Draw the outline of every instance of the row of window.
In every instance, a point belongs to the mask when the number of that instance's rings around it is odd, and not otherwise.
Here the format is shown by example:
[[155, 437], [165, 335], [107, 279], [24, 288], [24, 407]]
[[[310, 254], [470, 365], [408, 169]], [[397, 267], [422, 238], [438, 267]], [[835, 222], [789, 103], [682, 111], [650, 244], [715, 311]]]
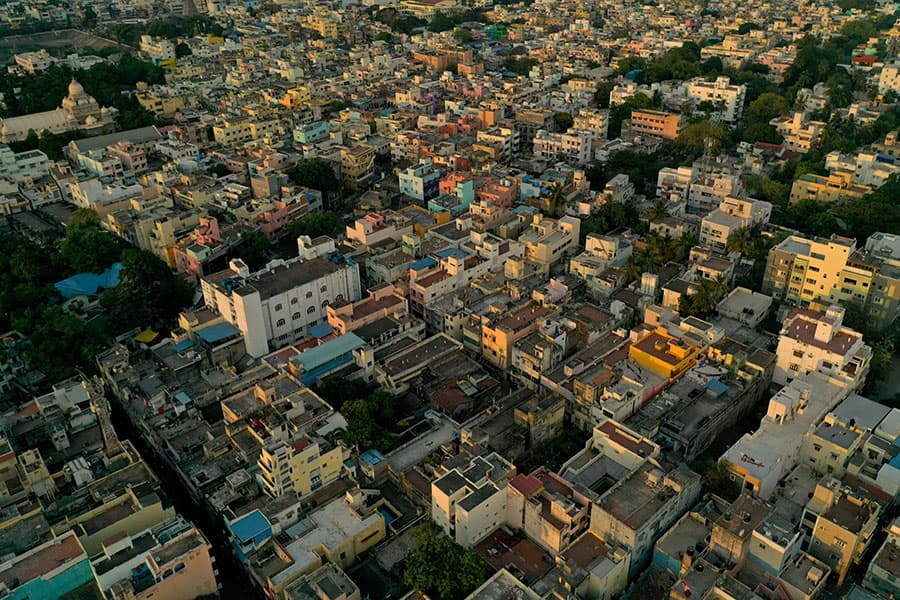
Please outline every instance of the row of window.
[[[279, 303], [275, 305], [274, 309], [276, 312], [283, 310], [283, 304]], [[335, 297], [335, 301], [343, 301], [343, 294], [339, 294]], [[290, 301], [291, 305], [295, 305], [299, 302], [298, 298], [292, 298]], [[320, 289], [320, 293], [327, 293], [327, 286], [323, 285]], [[306, 298], [309, 299], [313, 297], [313, 292], [309, 290], [306, 294]]]

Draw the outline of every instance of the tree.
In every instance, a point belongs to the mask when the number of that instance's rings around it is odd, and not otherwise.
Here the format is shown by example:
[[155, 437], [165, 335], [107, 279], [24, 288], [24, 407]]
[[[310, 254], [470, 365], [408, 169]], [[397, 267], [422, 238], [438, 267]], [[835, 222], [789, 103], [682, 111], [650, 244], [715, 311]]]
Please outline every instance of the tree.
[[718, 303], [728, 291], [728, 286], [724, 281], [720, 280], [714, 281], [707, 279], [703, 279], [692, 293], [687, 293], [682, 295], [679, 302], [679, 311], [682, 316], [695, 316], [704, 318], [712, 314], [716, 309]]
[[98, 16], [92, 6], [88, 5], [82, 10], [82, 14], [81, 25], [84, 29], [91, 29], [96, 26], [98, 20]]
[[347, 426], [340, 435], [344, 442], [352, 446], [358, 446], [362, 449], [375, 448], [383, 453], [387, 453], [399, 445], [399, 437], [386, 429], [395, 424], [394, 397], [388, 393], [379, 391], [373, 393], [365, 398], [359, 398], [346, 401], [341, 408], [341, 412], [347, 421]]
[[194, 290], [180, 277], [171, 272], [167, 264], [150, 252], [136, 249], [127, 249], [122, 254], [123, 269], [120, 273], [118, 286], [104, 293], [102, 301], [108, 311], [110, 324], [121, 330], [146, 326], [164, 327], [169, 323], [191, 302]]
[[668, 208], [666, 201], [662, 199], [657, 199], [649, 210], [648, 213], [648, 218], [653, 221], [667, 217], [669, 215]]
[[389, 32], [383, 32], [378, 33], [375, 37], [375, 41], [383, 41], [389, 43], [393, 43], [393, 35]]
[[456, 28], [453, 33], [453, 36], [456, 41], [462, 44], [470, 43], [474, 40], [470, 30], [466, 28]]
[[441, 532], [433, 525], [428, 524], [417, 527], [412, 536], [418, 545], [405, 561], [403, 576], [403, 582], [417, 591], [439, 600], [458, 600], [467, 596], [487, 579], [489, 566], [474, 549], [465, 550]]
[[758, 226], [752, 226], [736, 228], [729, 236], [726, 242], [726, 250], [729, 252], [738, 252], [745, 256], [753, 257], [757, 254], [759, 237], [760, 234]]
[[594, 99], [599, 108], [609, 108], [610, 104], [610, 96], [612, 91], [616, 84], [614, 81], [600, 81], [597, 85], [594, 95]]
[[548, 212], [548, 216], [553, 217], [558, 216], [559, 207], [565, 202], [565, 186], [562, 181], [557, 181], [552, 186], [549, 192], [547, 200]]
[[60, 243], [60, 255], [68, 266], [76, 273], [90, 272], [100, 273], [117, 261], [120, 254], [120, 248], [115, 239], [108, 233], [96, 227], [88, 226], [69, 226], [66, 236]]
[[677, 140], [677, 144], [688, 151], [698, 155], [708, 152], [714, 154], [716, 154], [726, 136], [726, 130], [722, 125], [708, 119], [704, 119], [695, 123], [690, 124], [683, 128], [679, 134]]
[[320, 191], [326, 201], [340, 191], [341, 185], [330, 163], [322, 159], [314, 158], [307, 160], [302, 160], [287, 171], [288, 176], [295, 184]]
[[263, 267], [268, 261], [270, 252], [272, 245], [270, 240], [259, 232], [250, 230], [243, 232], [240, 237], [241, 241], [237, 249], [237, 256], [243, 260], [252, 271], [256, 271]]
[[176, 46], [175, 50], [175, 54], [176, 58], [180, 58], [190, 56], [192, 55], [192, 50], [187, 44], [183, 42], [179, 42]]
[[557, 131], [566, 131], [573, 126], [574, 120], [571, 114], [566, 112], [562, 112], [553, 114], [553, 118]]
[[772, 119], [787, 113], [789, 109], [788, 101], [782, 95], [775, 93], [768, 92], [762, 94], [748, 105], [745, 117], [751, 120], [767, 123]]
[[289, 235], [294, 238], [304, 235], [308, 236], [312, 238], [323, 236], [334, 237], [339, 234], [344, 230], [344, 225], [342, 220], [335, 212], [328, 211], [317, 213], [313, 213], [308, 215], [302, 219], [291, 223], [288, 227]]

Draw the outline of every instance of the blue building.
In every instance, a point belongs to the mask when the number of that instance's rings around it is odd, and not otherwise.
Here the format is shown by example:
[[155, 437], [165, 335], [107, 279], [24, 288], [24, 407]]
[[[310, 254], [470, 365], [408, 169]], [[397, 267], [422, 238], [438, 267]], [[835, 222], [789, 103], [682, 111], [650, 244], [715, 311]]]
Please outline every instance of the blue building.
[[41, 598], [51, 599], [70, 594], [74, 597], [100, 597], [100, 591], [89, 559], [76, 535], [71, 530], [52, 540], [36, 547], [6, 562], [0, 571], [0, 582], [4, 583], [9, 591], [8, 595], [3, 596], [5, 600], [33, 600]]
[[227, 526], [231, 534], [231, 541], [236, 555], [242, 562], [246, 562], [246, 556], [266, 542], [273, 534], [271, 525], [262, 512], [257, 509], [228, 523]]
[[365, 342], [353, 333], [347, 333], [303, 352], [290, 359], [290, 369], [293, 375], [302, 381], [306, 385], [314, 385], [317, 381], [343, 366], [353, 362], [353, 352], [365, 346]]

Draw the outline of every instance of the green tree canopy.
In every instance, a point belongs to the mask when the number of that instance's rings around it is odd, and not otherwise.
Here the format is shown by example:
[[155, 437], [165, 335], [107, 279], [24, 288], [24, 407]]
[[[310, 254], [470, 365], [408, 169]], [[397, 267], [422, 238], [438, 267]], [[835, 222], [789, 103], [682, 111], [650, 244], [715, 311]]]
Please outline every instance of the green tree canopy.
[[181, 277], [174, 274], [166, 263], [150, 252], [136, 249], [127, 249], [122, 254], [123, 267], [118, 286], [104, 293], [102, 300], [108, 311], [110, 323], [119, 330], [126, 330], [136, 327], [165, 327], [190, 303], [194, 291]]
[[459, 600], [467, 596], [488, 578], [489, 566], [474, 549], [465, 550], [431, 524], [419, 526], [413, 533], [414, 538], [418, 545], [406, 560], [403, 576], [403, 582], [417, 591], [437, 600]]
[[341, 185], [330, 163], [322, 159], [314, 158], [307, 160], [302, 160], [287, 171], [289, 178], [296, 184], [322, 192], [324, 199], [329, 199], [335, 194], [340, 191]]
[[67, 265], [76, 273], [89, 272], [100, 273], [117, 261], [121, 252], [118, 242], [108, 232], [104, 231], [94, 224], [82, 225], [73, 224], [69, 226], [65, 237], [60, 243], [60, 255]]
[[250, 230], [246, 231], [241, 234], [241, 241], [236, 253], [238, 257], [242, 259], [252, 271], [256, 271], [263, 267], [269, 260], [272, 243], [268, 238], [259, 232]]

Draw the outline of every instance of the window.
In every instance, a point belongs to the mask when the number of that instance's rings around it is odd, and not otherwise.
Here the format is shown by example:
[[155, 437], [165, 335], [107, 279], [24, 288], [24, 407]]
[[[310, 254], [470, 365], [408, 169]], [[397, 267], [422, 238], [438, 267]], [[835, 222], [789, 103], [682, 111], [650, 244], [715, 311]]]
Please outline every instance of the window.
[[285, 325], [286, 322], [285, 319], [280, 319], [276, 322], [276, 326], [279, 327]]
[[320, 292], [323, 293], [327, 292], [327, 285], [324, 285], [320, 287]]
[[310, 306], [307, 310], [307, 314], [312, 314], [316, 312], [316, 310], [314, 306]]
[[306, 297], [307, 299], [312, 298], [313, 294], [311, 291], [309, 291], [306, 293]]
[[296, 298], [292, 298], [290, 301], [291, 304], [294, 305], [298, 303], [298, 298], [294, 297]]
[[321, 306], [323, 309], [329, 305], [329, 301], [327, 299], [323, 301]]
[[301, 313], [299, 312], [295, 312], [292, 316], [292, 320], [297, 320], [301, 318]]

